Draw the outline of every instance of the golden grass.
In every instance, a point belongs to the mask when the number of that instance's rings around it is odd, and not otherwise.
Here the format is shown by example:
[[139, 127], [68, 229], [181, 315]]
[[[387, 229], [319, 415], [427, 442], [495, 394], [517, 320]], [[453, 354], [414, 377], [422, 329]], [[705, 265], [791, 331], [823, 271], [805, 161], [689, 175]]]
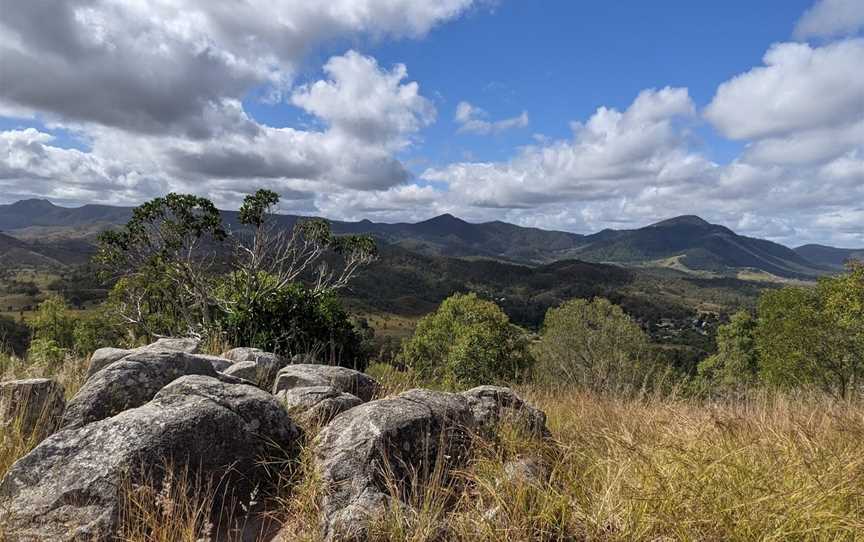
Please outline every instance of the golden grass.
[[[554, 442], [539, 443], [506, 428], [497, 443], [480, 445], [468, 464], [446, 477], [434, 470], [429, 483], [412, 492], [411, 507], [395, 506], [372, 524], [372, 540], [422, 541], [441, 540], [600, 540], [604, 541], [707, 540], [864, 540], [864, 402], [838, 402], [820, 396], [763, 394], [727, 402], [650, 398], [626, 398], [573, 391], [522, 387], [520, 393], [547, 413]], [[128, 515], [122, 540], [129, 542], [207, 539], [207, 525], [231, 523], [225, 517], [207, 517], [214, 504], [207, 485], [197, 487], [187, 479], [171, 482], [186, 489], [173, 493], [163, 488], [139, 489], [138, 511]], [[277, 495], [264, 496], [269, 517], [284, 523], [291, 540], [318, 542], [318, 499], [321, 489], [314, 471], [310, 448], [305, 448], [299, 471], [285, 482]], [[517, 457], [539, 457], [550, 467], [550, 479], [530, 483], [503, 476], [506, 462]], [[377, 370], [388, 394], [419, 384], [410, 375]], [[159, 503], [172, 502], [169, 514]]]

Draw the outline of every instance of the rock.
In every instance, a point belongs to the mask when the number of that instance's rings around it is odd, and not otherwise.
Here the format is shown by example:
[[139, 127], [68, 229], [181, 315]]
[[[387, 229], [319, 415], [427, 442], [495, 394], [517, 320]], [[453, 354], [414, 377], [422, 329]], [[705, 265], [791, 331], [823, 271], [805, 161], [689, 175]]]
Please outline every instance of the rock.
[[208, 360], [215, 371], [219, 372], [223, 372], [227, 369], [233, 365], [233, 362], [227, 359], [217, 356], [197, 354], [195, 355], [198, 357], [204, 358]]
[[273, 389], [274, 394], [284, 390], [307, 387], [322, 386], [331, 386], [340, 391], [355, 395], [365, 402], [370, 401], [379, 388], [379, 384], [374, 379], [359, 371], [338, 366], [307, 364], [298, 364], [296, 365], [288, 365], [278, 372]]
[[526, 456], [517, 458], [507, 462], [504, 465], [504, 475], [501, 483], [505, 482], [523, 485], [533, 485], [538, 486], [546, 483], [550, 479], [551, 471], [549, 464], [543, 460], [535, 457], [530, 457]]
[[103, 368], [118, 360], [133, 354], [153, 352], [183, 352], [191, 354], [197, 353], [200, 343], [197, 339], [189, 338], [160, 338], [155, 342], [145, 346], [135, 349], [100, 348], [92, 354], [87, 374], [87, 379]]
[[225, 374], [244, 379], [266, 389], [271, 388], [279, 370], [289, 363], [278, 355], [255, 348], [236, 348], [224, 353], [223, 357], [234, 362], [231, 366], [224, 370]]
[[[160, 487], [164, 465], [185, 466], [220, 485], [213, 492], [247, 498], [256, 486], [262, 493], [269, 490], [272, 479], [267, 473], [267, 469], [297, 457], [301, 433], [278, 402], [269, 393], [249, 385], [226, 384], [207, 376], [186, 376], [175, 381], [161, 390], [150, 403], [80, 428], [57, 432], [12, 466], [0, 484], [0, 499], [3, 503], [7, 530], [13, 542], [86, 540], [99, 542], [113, 540], [117, 530], [124, 485], [151, 484]], [[269, 461], [268, 467], [262, 466], [260, 460], [266, 456]]]
[[91, 377], [68, 403], [61, 426], [66, 429], [79, 427], [117, 414], [125, 410], [143, 405], [152, 399], [163, 387], [182, 376], [195, 374], [215, 377], [218, 375], [207, 358], [182, 352], [166, 352], [142, 352], [129, 355], [99, 371]]
[[279, 391], [275, 397], [283, 404], [292, 418], [306, 426], [324, 425], [328, 423], [339, 414], [363, 403], [361, 399], [351, 394], [340, 391], [330, 386], [315, 386], [311, 387], [297, 388]]
[[65, 391], [62, 385], [53, 380], [40, 378], [10, 381], [0, 383], [0, 426], [12, 430], [25, 440], [35, 444], [53, 433], [59, 426], [65, 407]]
[[493, 435], [501, 421], [506, 419], [516, 424], [533, 436], [548, 438], [551, 434], [546, 426], [546, 416], [544, 412], [526, 403], [510, 388], [494, 386], [478, 386], [460, 394], [468, 400], [475, 423], [479, 430], [487, 436]]
[[[314, 461], [325, 488], [321, 504], [323, 532], [326, 540], [366, 540], [369, 522], [389, 505], [401, 506], [410, 501], [410, 488], [422, 487], [423, 478], [429, 477], [439, 460], [448, 470], [464, 463], [470, 445], [474, 420], [467, 399], [458, 394], [420, 390], [411, 390], [399, 395], [366, 403], [340, 414], [318, 434], [314, 446]], [[392, 481], [405, 492], [397, 502], [393, 503], [385, 472], [390, 474]], [[410, 480], [413, 476], [421, 477], [415, 484]]]

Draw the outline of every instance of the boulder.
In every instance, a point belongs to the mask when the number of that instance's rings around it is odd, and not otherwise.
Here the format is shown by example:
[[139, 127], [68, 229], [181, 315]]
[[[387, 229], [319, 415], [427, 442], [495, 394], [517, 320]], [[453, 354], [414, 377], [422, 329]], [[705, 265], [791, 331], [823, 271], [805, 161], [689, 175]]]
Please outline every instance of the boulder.
[[160, 338], [155, 342], [139, 348], [133, 349], [101, 348], [97, 350], [92, 354], [87, 374], [87, 379], [103, 368], [118, 360], [133, 354], [142, 353], [165, 352], [183, 352], [191, 354], [197, 353], [199, 348], [200, 343], [197, 339], [189, 338]]
[[[208, 376], [186, 376], [175, 381], [161, 390], [151, 402], [109, 418], [79, 428], [56, 433], [14, 464], [0, 483], [0, 502], [4, 503], [5, 520], [10, 542], [87, 540], [98, 542], [112, 540], [117, 530], [124, 488], [142, 484], [160, 486], [165, 464], [180, 468], [187, 466], [206, 480], [212, 479], [219, 484], [214, 490], [217, 494], [248, 498], [254, 488], [266, 493], [273, 479], [267, 470], [298, 457], [301, 434], [274, 397], [251, 385], [226, 384]], [[268, 458], [268, 466], [262, 466], [261, 458]]]
[[196, 354], [197, 357], [200, 357], [208, 360], [215, 371], [219, 372], [223, 372], [227, 369], [233, 365], [233, 362], [224, 358], [218, 356], [208, 355]]
[[315, 386], [311, 387], [297, 388], [279, 391], [275, 396], [287, 410], [290, 416], [295, 420], [306, 426], [324, 425], [328, 423], [339, 414], [363, 403], [361, 399], [351, 394], [340, 391], [330, 386]]
[[468, 400], [475, 425], [486, 437], [494, 434], [502, 420], [507, 420], [518, 425], [527, 432], [535, 436], [545, 438], [551, 436], [546, 424], [546, 417], [545, 413], [523, 401], [514, 391], [509, 388], [496, 386], [478, 386], [460, 394]]
[[330, 386], [340, 391], [355, 395], [365, 402], [371, 400], [379, 388], [379, 384], [373, 378], [359, 371], [338, 366], [334, 366], [310, 364], [287, 365], [278, 372], [273, 389], [274, 395], [280, 391], [298, 388], [321, 386]]
[[224, 370], [225, 374], [244, 379], [266, 389], [271, 389], [278, 371], [289, 363], [278, 355], [255, 348], [236, 348], [223, 353], [222, 357], [234, 363]]
[[[369, 521], [389, 505], [408, 506], [411, 488], [419, 488], [441, 462], [448, 470], [463, 464], [469, 450], [474, 420], [467, 399], [458, 394], [420, 390], [410, 390], [399, 395], [362, 404], [339, 415], [319, 433], [314, 442], [314, 462], [324, 485], [324, 495], [321, 501], [322, 529], [327, 540], [363, 540], [367, 538]], [[394, 502], [389, 488], [394, 485], [405, 492]]]
[[68, 429], [82, 426], [117, 414], [125, 410], [143, 405], [152, 399], [163, 387], [182, 376], [195, 374], [214, 377], [218, 375], [207, 358], [178, 351], [142, 352], [129, 355], [97, 372], [89, 379], [69, 402], [62, 420], [61, 427]]
[[53, 380], [40, 378], [10, 381], [0, 383], [0, 426], [12, 431], [29, 442], [34, 443], [41, 441], [55, 431], [59, 426], [65, 407], [65, 391], [62, 385]]

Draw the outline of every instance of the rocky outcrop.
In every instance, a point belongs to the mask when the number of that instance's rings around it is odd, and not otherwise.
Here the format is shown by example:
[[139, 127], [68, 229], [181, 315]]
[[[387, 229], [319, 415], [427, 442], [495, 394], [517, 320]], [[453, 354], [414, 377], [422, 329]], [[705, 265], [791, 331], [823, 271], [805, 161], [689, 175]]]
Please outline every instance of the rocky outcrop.
[[342, 392], [349, 393], [359, 398], [364, 402], [369, 401], [374, 397], [379, 387], [378, 383], [371, 377], [359, 371], [338, 366], [334, 366], [310, 364], [298, 364], [285, 366], [277, 374], [273, 389], [274, 394], [284, 390], [308, 387], [323, 386], [330, 386]]
[[165, 386], [180, 377], [190, 375], [219, 376], [207, 358], [182, 352], [142, 352], [129, 355], [99, 371], [91, 377], [68, 403], [61, 425], [64, 428], [76, 428], [117, 414], [125, 410], [143, 405], [149, 401]]
[[361, 399], [351, 394], [340, 391], [330, 386], [314, 386], [277, 391], [276, 397], [285, 408], [292, 418], [305, 426], [320, 426], [328, 423], [339, 414], [363, 403]]
[[155, 342], [139, 348], [133, 349], [101, 348], [97, 350], [92, 354], [87, 374], [88, 379], [105, 367], [112, 363], [131, 355], [141, 353], [172, 352], [183, 352], [191, 354], [197, 353], [199, 348], [200, 343], [197, 339], [189, 338], [161, 338]]
[[474, 420], [467, 399], [462, 395], [424, 390], [411, 390], [396, 396], [374, 401], [358, 406], [339, 415], [315, 439], [315, 463], [324, 485], [325, 494], [321, 503], [323, 532], [328, 540], [364, 540], [370, 519], [391, 504], [399, 506], [401, 502], [408, 502], [409, 494], [404, 494], [394, 504], [389, 487], [400, 487], [407, 493], [432, 473], [438, 462], [444, 462], [448, 469], [461, 464], [466, 457], [472, 436]]
[[53, 380], [41, 378], [0, 382], [0, 425], [12, 431], [25, 440], [32, 443], [38, 442], [51, 434], [59, 427], [65, 407], [65, 392], [63, 386]]
[[475, 426], [487, 436], [491, 436], [503, 420], [513, 423], [532, 435], [539, 437], [549, 437], [550, 433], [546, 425], [546, 414], [525, 402], [510, 388], [495, 386], [479, 386], [460, 394], [467, 399], [474, 419]]
[[233, 362], [231, 366], [224, 370], [225, 374], [244, 379], [266, 389], [271, 388], [279, 370], [287, 365], [288, 361], [275, 354], [255, 348], [235, 348], [224, 353], [222, 357]]
[[158, 467], [167, 464], [184, 465], [219, 483], [217, 494], [232, 494], [240, 498], [248, 497], [254, 487], [265, 492], [272, 481], [259, 459], [267, 456], [269, 469], [282, 460], [297, 457], [300, 432], [273, 396], [251, 385], [227, 384], [206, 376], [186, 376], [175, 381], [160, 391], [151, 402], [109, 418], [76, 429], [57, 432], [13, 465], [0, 484], [0, 502], [4, 503], [6, 527], [12, 542], [89, 540], [111, 541], [118, 525], [123, 487], [144, 483], [159, 485], [163, 471]]

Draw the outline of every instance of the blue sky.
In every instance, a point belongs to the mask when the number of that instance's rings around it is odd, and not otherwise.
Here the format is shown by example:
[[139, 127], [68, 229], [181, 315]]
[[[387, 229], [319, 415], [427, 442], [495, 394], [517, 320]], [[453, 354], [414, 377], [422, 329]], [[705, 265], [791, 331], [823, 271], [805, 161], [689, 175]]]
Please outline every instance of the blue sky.
[[440, 0], [335, 0], [331, 3], [255, 0], [221, 7], [203, 0], [155, 0], [145, 8], [130, 0], [96, 0], [89, 6], [57, 0], [37, 9], [28, 3], [8, 2], [0, 29], [0, 200], [42, 196], [67, 206], [91, 202], [134, 204], [170, 190], [201, 193], [225, 207], [235, 207], [245, 193], [263, 185], [282, 193], [284, 211], [344, 219], [421, 220], [447, 211], [473, 221], [497, 220], [586, 233], [606, 227], [635, 227], [678, 214], [697, 214], [747, 233], [791, 244], [814, 241], [864, 247], [864, 149], [864, 77], [857, 68], [864, 57], [864, 3], [859, 0], [665, 1]]

